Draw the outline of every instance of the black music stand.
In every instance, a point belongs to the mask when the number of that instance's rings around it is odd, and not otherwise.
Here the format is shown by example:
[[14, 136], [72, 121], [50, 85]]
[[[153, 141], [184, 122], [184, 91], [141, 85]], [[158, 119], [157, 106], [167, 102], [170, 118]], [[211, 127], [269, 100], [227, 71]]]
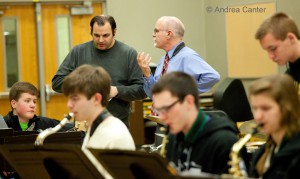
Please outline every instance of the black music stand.
[[195, 179], [199, 178], [204, 179], [209, 179], [216, 178], [216, 176], [210, 175], [195, 177], [185, 177], [172, 174], [167, 168], [167, 161], [156, 153], [150, 153], [139, 151], [114, 150], [94, 149], [89, 149], [91, 152], [100, 162], [112, 176], [113, 178], [120, 179], [124, 178], [129, 179], [155, 179], [159, 178], [170, 179]]
[[[12, 136], [13, 134], [13, 130], [12, 128], [8, 128], [4, 129], [5, 128], [1, 128], [0, 131], [0, 144], [4, 144], [5, 142], [5, 138], [8, 137]], [[5, 161], [2, 155], [0, 153], [0, 171], [5, 171], [3, 170], [9, 171], [6, 169], [10, 169], [12, 167], [9, 167], [7, 163]], [[0, 177], [1, 179], [1, 175]]]
[[[46, 144], [51, 143], [70, 144], [76, 144], [81, 145], [82, 143], [83, 138], [82, 134], [83, 135], [81, 131], [75, 131], [73, 132], [58, 132], [48, 136], [45, 140], [44, 143]], [[38, 135], [39, 134], [34, 134], [33, 131], [19, 131], [14, 133], [14, 136], [9, 136], [5, 137], [4, 142], [4, 144], [34, 144], [35, 141]]]
[[[9, 135], [1, 135], [0, 138], [0, 144], [5, 144], [3, 145], [12, 144], [16, 144], [20, 145], [25, 144], [34, 144], [35, 141], [38, 135], [38, 131], [9, 131], [8, 129]], [[82, 132], [78, 131], [74, 132], [61, 132], [55, 133], [46, 138], [44, 142], [46, 144], [51, 143], [70, 144], [74, 144], [81, 145], [82, 143], [83, 136]], [[13, 171], [13, 169], [3, 157], [0, 153], [0, 171]], [[0, 135], [2, 130], [3, 133], [3, 128], [1, 131], [0, 129]]]
[[79, 179], [92, 178], [99, 179], [103, 178], [103, 177], [96, 168], [82, 151], [79, 145], [67, 145], [47, 144], [39, 147], [32, 145], [5, 145], [1, 146], [0, 151], [5, 158], [15, 170], [22, 179], [32, 179], [36, 178], [39, 179], [41, 178], [46, 179], [50, 178], [61, 179], [75, 178]]
[[13, 129], [11, 128], [5, 128], [7, 129], [1, 128], [0, 131], [0, 138], [3, 138], [8, 136], [12, 136], [13, 134]]
[[89, 149], [91, 152], [103, 166], [112, 176], [114, 178], [121, 178], [132, 179], [141, 178], [145, 179], [164, 178], [176, 178], [166, 169], [167, 161], [156, 153], [149, 153], [138, 151], [113, 150], [95, 149]]

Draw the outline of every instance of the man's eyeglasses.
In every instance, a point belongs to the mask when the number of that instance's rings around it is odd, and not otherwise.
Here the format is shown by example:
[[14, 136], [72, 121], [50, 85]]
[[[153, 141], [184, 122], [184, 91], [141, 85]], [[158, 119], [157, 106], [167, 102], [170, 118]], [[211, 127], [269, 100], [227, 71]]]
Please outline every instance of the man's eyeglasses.
[[181, 101], [179, 99], [177, 100], [171, 104], [170, 105], [159, 108], [155, 108], [155, 112], [158, 114], [164, 114], [168, 113], [168, 112], [173, 106], [179, 102]]
[[156, 34], [161, 31], [169, 31], [167, 30], [161, 29], [157, 29], [155, 28], [153, 32], [155, 34]]

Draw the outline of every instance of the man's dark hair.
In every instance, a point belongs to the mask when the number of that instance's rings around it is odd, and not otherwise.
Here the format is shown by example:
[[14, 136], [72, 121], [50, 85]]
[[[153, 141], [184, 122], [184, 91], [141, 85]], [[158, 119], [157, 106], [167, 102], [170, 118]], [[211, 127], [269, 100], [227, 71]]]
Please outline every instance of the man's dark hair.
[[99, 26], [104, 26], [106, 22], [110, 22], [109, 23], [111, 26], [113, 37], [115, 34], [116, 24], [115, 20], [112, 16], [106, 15], [96, 15], [98, 16], [94, 16], [91, 20], [90, 22], [90, 26], [91, 30], [90, 32], [91, 36], [93, 32], [93, 27], [96, 22]]
[[195, 102], [196, 107], [199, 108], [199, 95], [196, 81], [193, 77], [185, 73], [181, 72], [172, 72], [167, 74], [162, 77], [156, 82], [152, 88], [152, 94], [155, 94], [160, 93], [164, 91], [169, 91], [174, 97], [178, 97], [179, 101], [181, 102], [184, 100], [185, 96], [190, 95], [194, 96]]

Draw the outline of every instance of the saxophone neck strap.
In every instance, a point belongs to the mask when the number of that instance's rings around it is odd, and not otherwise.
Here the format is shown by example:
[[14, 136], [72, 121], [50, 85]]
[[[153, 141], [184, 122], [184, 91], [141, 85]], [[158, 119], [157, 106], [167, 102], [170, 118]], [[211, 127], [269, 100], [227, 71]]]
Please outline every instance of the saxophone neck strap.
[[110, 116], [111, 116], [111, 114], [107, 109], [103, 109], [105, 110], [101, 113], [99, 115], [92, 124], [90, 133], [90, 137], [92, 136], [96, 129], [103, 121], [104, 120]]

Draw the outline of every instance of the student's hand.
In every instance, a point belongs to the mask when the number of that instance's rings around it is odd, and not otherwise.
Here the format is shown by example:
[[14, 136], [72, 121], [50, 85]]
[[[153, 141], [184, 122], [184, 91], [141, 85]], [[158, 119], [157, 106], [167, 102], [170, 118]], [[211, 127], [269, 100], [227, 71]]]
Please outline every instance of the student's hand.
[[118, 91], [116, 87], [115, 86], [111, 86], [110, 96], [109, 94], [110, 98], [116, 97], [118, 95]]
[[149, 54], [145, 55], [144, 52], [139, 52], [137, 56], [138, 65], [139, 65], [145, 77], [148, 77], [146, 78], [150, 77], [151, 73], [151, 70], [149, 65], [151, 61], [151, 56], [150, 58]]

